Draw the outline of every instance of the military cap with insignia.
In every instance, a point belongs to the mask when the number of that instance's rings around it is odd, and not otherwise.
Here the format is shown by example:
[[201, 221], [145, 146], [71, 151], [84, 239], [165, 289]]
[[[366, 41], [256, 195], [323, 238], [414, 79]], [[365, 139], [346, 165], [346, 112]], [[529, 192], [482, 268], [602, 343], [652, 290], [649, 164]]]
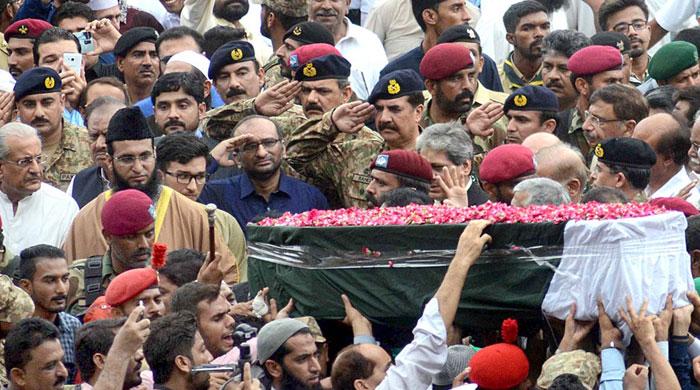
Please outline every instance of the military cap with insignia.
[[383, 152], [376, 156], [369, 168], [379, 170], [400, 176], [411, 178], [430, 183], [433, 178], [433, 172], [430, 163], [417, 152], [410, 150], [395, 149]]
[[133, 27], [125, 32], [118, 40], [115, 45], [114, 54], [119, 57], [126, 57], [129, 51], [134, 47], [143, 42], [150, 42], [155, 43], [158, 38], [158, 34], [156, 30], [150, 27]]
[[288, 30], [286, 31], [283, 37], [283, 41], [290, 38], [302, 44], [325, 43], [331, 45], [335, 45], [335, 41], [331, 32], [324, 26], [318, 22], [310, 21], [304, 21], [293, 26]]
[[330, 79], [347, 79], [350, 74], [351, 65], [346, 59], [341, 56], [335, 55], [328, 55], [316, 58], [302, 66], [296, 71], [294, 78], [298, 81], [312, 81]]
[[682, 71], [698, 64], [698, 53], [697, 48], [693, 44], [683, 41], [674, 41], [662, 46], [652, 58], [649, 63], [648, 69], [650, 77], [658, 81], [662, 81], [670, 79], [682, 72]]
[[53, 27], [51, 24], [43, 20], [29, 18], [31, 19], [22, 19], [13, 23], [4, 30], [4, 38], [7, 42], [11, 38], [19, 38], [36, 39], [45, 31]]
[[[598, 33], [592, 36], [591, 39], [593, 45], [608, 46], [616, 48], [623, 54], [631, 54], [631, 43], [628, 37], [623, 34], [617, 32], [607, 31], [605, 32]], [[641, 50], [638, 54], [641, 55]]]
[[574, 74], [581, 77], [592, 76], [606, 71], [622, 69], [623, 64], [623, 58], [619, 49], [615, 47], [596, 45], [592, 45], [583, 48], [575, 52], [569, 59], [567, 65], [569, 70]]
[[113, 115], [109, 122], [106, 140], [108, 144], [115, 141], [123, 141], [149, 139], [154, 138], [147, 121], [141, 110], [137, 107], [127, 107], [119, 110]]
[[450, 27], [443, 31], [437, 40], [437, 44], [445, 43], [464, 42], [469, 42], [480, 43], [480, 38], [478, 34], [475, 29], [470, 26], [466, 24], [459, 24]]
[[218, 48], [213, 54], [210, 60], [210, 64], [208, 73], [208, 77], [213, 80], [218, 76], [218, 74], [223, 67], [236, 63], [240, 63], [248, 61], [256, 61], [254, 48], [250, 42], [244, 41], [232, 41]]
[[441, 80], [461, 70], [474, 67], [474, 61], [470, 50], [458, 43], [443, 43], [435, 46], [428, 50], [420, 63], [419, 69], [421, 74], [425, 79], [436, 80]]
[[299, 68], [299, 67], [307, 64], [316, 58], [328, 55], [343, 56], [333, 45], [322, 43], [310, 44], [299, 47], [290, 53], [289, 58], [289, 63], [287, 64], [291, 70], [296, 72]]
[[286, 16], [296, 18], [308, 16], [308, 7], [307, 0], [254, 0], [254, 3], [263, 5], [274, 11]]
[[557, 96], [549, 89], [545, 87], [527, 85], [516, 90], [506, 99], [503, 110], [506, 113], [511, 110], [522, 111], [542, 111], [559, 112], [559, 106]]
[[53, 69], [45, 67], [36, 67], [24, 72], [17, 80], [14, 87], [15, 101], [18, 102], [23, 98], [30, 95], [39, 94], [58, 92], [61, 92], [62, 84], [59, 74]]
[[421, 77], [413, 69], [400, 69], [388, 73], [378, 80], [367, 100], [370, 104], [375, 104], [378, 99], [393, 99], [423, 91], [424, 89], [424, 84]]
[[620, 137], [607, 139], [598, 144], [594, 149], [594, 154], [598, 159], [598, 161], [609, 165], [614, 165], [642, 169], [649, 169], [655, 164], [657, 159], [654, 150], [645, 142], [638, 139], [627, 137]]

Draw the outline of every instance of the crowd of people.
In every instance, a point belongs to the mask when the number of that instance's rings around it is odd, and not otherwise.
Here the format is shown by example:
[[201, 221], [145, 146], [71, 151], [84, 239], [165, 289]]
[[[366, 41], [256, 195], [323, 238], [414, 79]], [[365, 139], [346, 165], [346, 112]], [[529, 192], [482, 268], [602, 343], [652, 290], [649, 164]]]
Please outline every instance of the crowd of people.
[[[487, 220], [467, 224], [442, 281], [414, 326], [413, 341], [397, 350], [386, 350], [370, 319], [354, 307], [348, 295], [338, 293], [346, 314], [342, 322], [300, 315], [293, 299], [278, 303], [267, 289], [249, 291], [247, 242], [249, 224], [287, 212], [345, 208], [398, 207], [412, 204], [468, 207], [496, 201], [514, 206], [649, 202], [686, 215], [687, 272], [700, 278], [700, 0], [109, 0], [0, 0], [0, 206], [2, 257], [0, 261], [0, 384], [9, 390], [80, 389], [277, 389], [530, 389], [695, 389], [700, 379], [700, 295], [688, 290], [686, 303], [668, 299], [661, 313], [649, 313], [646, 306], [606, 307], [599, 303], [597, 321], [580, 320], [573, 303], [565, 321], [550, 320], [557, 339], [549, 342], [538, 330], [522, 333], [512, 318], [487, 334], [457, 327], [455, 319], [468, 272], [489, 241]], [[632, 342], [623, 338], [622, 328], [631, 330]]]

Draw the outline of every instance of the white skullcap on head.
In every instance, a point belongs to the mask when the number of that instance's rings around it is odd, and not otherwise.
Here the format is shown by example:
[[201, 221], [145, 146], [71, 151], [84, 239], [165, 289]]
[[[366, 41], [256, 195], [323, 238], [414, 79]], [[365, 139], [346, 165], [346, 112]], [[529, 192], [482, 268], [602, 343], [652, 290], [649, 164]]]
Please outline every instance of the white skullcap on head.
[[201, 54], [190, 50], [180, 52], [174, 55], [169, 59], [168, 63], [175, 61], [183, 62], [191, 65], [201, 71], [205, 78], [207, 77], [210, 62], [208, 58]]
[[88, 4], [89, 7], [94, 11], [98, 11], [107, 9], [112, 8], [119, 5], [117, 0], [90, 0]]

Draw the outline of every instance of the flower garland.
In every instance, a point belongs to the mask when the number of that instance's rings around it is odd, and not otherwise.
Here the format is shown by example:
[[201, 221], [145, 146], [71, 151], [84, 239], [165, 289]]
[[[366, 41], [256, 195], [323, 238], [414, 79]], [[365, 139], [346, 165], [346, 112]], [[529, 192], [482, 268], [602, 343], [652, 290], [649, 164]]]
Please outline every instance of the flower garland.
[[366, 209], [355, 208], [332, 210], [313, 210], [297, 214], [285, 213], [279, 218], [266, 218], [259, 222], [260, 226], [328, 227], [433, 224], [460, 224], [477, 219], [485, 219], [497, 223], [540, 223], [544, 222], [561, 223], [571, 220], [599, 220], [641, 217], [664, 213], [666, 209], [646, 203], [608, 204], [595, 203], [535, 206], [524, 208], [515, 207], [501, 203], [488, 203], [482, 205], [463, 208], [458, 208], [441, 205], [431, 206], [412, 205], [404, 207], [397, 207]]

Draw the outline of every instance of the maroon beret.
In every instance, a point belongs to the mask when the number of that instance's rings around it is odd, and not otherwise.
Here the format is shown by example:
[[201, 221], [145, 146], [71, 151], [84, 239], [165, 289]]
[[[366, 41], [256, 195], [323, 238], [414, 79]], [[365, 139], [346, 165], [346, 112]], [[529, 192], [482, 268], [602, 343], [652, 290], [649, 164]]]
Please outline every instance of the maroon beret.
[[101, 220], [104, 231], [112, 235], [119, 236], [134, 234], [144, 229], [154, 223], [155, 215], [155, 211], [152, 200], [145, 194], [139, 190], [131, 189], [127, 189], [113, 194], [105, 204], [101, 212]]
[[479, 176], [483, 182], [494, 184], [512, 180], [527, 175], [535, 174], [535, 165], [533, 152], [528, 148], [519, 144], [505, 144], [492, 149], [484, 158], [479, 169]]
[[416, 152], [408, 150], [391, 150], [380, 153], [371, 164], [370, 169], [375, 169], [398, 175], [427, 182], [431, 182], [433, 178], [433, 172], [430, 163]]
[[678, 197], [662, 197], [658, 198], [650, 199], [649, 203], [656, 206], [662, 206], [668, 210], [681, 212], [687, 217], [688, 217], [700, 214], [700, 211], [694, 206], [690, 203], [683, 199]]
[[310, 62], [316, 58], [328, 55], [334, 55], [342, 57], [342, 54], [332, 45], [325, 43], [315, 43], [302, 46], [296, 49], [290, 53], [288, 66], [295, 71], [299, 68]]
[[459, 43], [443, 43], [435, 46], [429, 49], [421, 61], [419, 69], [421, 74], [425, 79], [436, 80], [441, 80], [463, 69], [473, 67], [474, 63], [471, 51]]
[[126, 302], [134, 298], [149, 288], [153, 288], [158, 286], [158, 279], [157, 272], [153, 269], [148, 267], [144, 268], [133, 269], [123, 272], [115, 277], [109, 284], [105, 293], [105, 303], [113, 307], [117, 307]]
[[623, 58], [619, 49], [610, 46], [592, 45], [583, 48], [575, 52], [569, 59], [567, 65], [569, 70], [577, 76], [589, 76], [611, 70], [621, 69], [623, 65]]
[[53, 27], [53, 26], [44, 20], [36, 19], [23, 19], [15, 22], [8, 26], [4, 32], [4, 37], [7, 42], [12, 37], [35, 39], [45, 31]]

